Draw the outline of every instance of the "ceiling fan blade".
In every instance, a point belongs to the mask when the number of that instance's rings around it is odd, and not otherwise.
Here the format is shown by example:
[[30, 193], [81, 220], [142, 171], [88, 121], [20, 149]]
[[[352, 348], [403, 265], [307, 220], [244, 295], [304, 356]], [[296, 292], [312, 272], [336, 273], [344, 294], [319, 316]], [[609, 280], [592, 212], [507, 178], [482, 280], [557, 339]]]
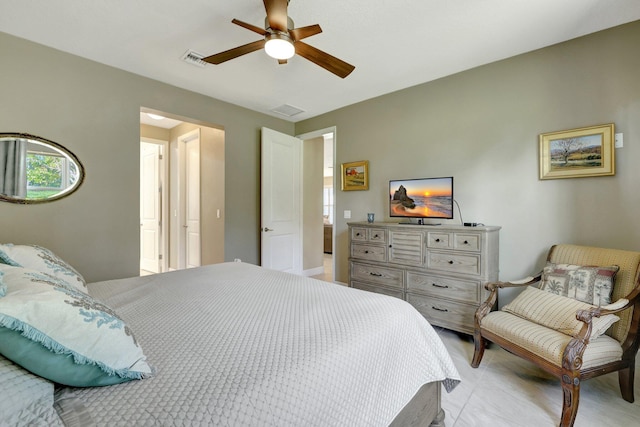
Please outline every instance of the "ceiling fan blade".
[[302, 40], [302, 39], [318, 34], [322, 32], [320, 25], [316, 24], [310, 26], [302, 27], [290, 30], [289, 29], [289, 33], [294, 41]]
[[224, 62], [255, 51], [259, 50], [263, 48], [266, 40], [260, 40], [255, 42], [254, 42], [241, 46], [216, 54], [203, 58], [202, 60], [209, 63], [217, 65]]
[[267, 16], [268, 25], [273, 31], [288, 32], [287, 20], [288, 16], [287, 11], [288, 0], [263, 0]]
[[322, 67], [336, 75], [342, 78], [347, 77], [355, 68], [355, 67], [333, 56], [305, 43], [297, 41], [294, 46], [297, 54], [314, 63]]
[[242, 27], [249, 30], [264, 36], [267, 34], [267, 31], [264, 29], [245, 22], [241, 21], [237, 19], [233, 19], [232, 22], [233, 23]]

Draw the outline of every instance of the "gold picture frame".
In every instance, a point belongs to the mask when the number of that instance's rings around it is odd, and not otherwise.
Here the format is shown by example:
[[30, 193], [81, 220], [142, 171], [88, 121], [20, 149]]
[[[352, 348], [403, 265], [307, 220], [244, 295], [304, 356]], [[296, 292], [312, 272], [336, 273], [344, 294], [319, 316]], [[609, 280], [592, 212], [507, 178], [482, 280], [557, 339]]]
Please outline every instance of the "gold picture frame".
[[539, 134], [539, 176], [540, 180], [584, 177], [605, 176], [615, 175], [615, 136], [614, 123], [609, 124]]
[[363, 190], [368, 190], [369, 184], [368, 161], [355, 161], [357, 162], [342, 163], [341, 167], [342, 183], [341, 189], [344, 191]]

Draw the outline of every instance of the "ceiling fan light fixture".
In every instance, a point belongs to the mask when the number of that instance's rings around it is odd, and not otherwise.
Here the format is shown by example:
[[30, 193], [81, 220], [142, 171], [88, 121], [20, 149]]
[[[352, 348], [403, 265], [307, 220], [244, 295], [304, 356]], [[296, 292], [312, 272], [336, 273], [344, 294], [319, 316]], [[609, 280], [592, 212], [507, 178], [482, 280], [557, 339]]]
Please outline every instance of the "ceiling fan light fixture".
[[294, 56], [295, 50], [293, 42], [289, 36], [281, 33], [273, 33], [266, 36], [265, 51], [270, 57], [280, 60], [287, 60]]

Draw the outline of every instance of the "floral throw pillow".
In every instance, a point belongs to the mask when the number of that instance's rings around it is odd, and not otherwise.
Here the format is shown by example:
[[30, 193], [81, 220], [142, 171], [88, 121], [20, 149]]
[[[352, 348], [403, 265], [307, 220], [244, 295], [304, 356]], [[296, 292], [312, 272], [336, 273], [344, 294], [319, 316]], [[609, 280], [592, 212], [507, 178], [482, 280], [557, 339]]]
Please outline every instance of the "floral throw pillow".
[[619, 266], [606, 266], [606, 267], [548, 263], [543, 270], [541, 290], [559, 295], [568, 297], [597, 306], [607, 305], [611, 303], [611, 295], [613, 291], [615, 276], [619, 269]]
[[61, 384], [78, 387], [108, 385], [151, 376], [152, 371], [141, 348], [129, 327], [114, 310], [83, 292], [50, 275], [31, 269], [0, 264], [0, 281], [6, 285], [6, 295], [0, 299], [0, 354], [35, 374]]
[[53, 253], [51, 250], [35, 245], [26, 245], [0, 244], [0, 262], [8, 265], [29, 268], [52, 275], [67, 282], [82, 291], [86, 291], [86, 282], [82, 275], [66, 262]]

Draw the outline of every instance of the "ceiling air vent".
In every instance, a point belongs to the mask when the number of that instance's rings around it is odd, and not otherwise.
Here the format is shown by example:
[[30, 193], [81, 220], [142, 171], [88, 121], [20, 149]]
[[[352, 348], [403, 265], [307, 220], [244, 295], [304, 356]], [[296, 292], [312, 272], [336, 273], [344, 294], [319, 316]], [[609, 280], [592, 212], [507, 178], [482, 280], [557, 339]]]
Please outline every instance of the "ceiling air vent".
[[205, 56], [191, 50], [187, 50], [183, 55], [181, 58], [183, 61], [189, 64], [204, 68], [208, 63], [201, 59]]
[[285, 104], [281, 105], [281, 106], [271, 109], [271, 111], [288, 117], [292, 117], [293, 116], [301, 113], [305, 111], [291, 105]]

